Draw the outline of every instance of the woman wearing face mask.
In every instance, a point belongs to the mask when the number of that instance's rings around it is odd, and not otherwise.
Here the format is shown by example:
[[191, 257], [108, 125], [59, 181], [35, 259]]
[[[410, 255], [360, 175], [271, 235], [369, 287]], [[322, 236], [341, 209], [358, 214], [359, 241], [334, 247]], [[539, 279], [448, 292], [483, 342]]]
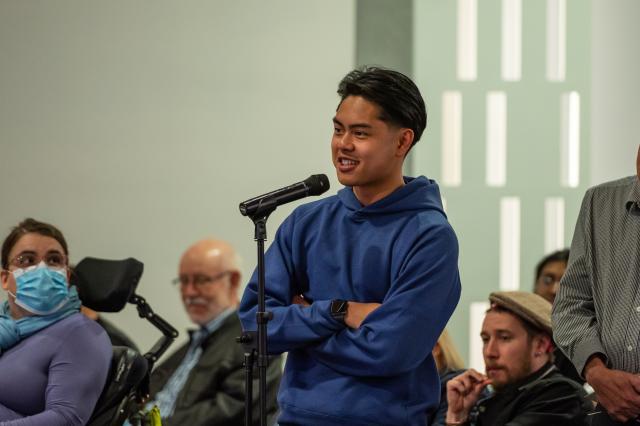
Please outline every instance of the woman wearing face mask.
[[31, 219], [26, 219], [11, 230], [2, 245], [1, 254], [2, 269], [0, 275], [2, 288], [7, 294], [7, 300], [0, 305], [0, 426], [22, 425], [30, 426], [83, 425], [88, 421], [105, 383], [110, 366], [112, 347], [106, 334], [99, 325], [79, 313], [80, 303], [75, 287], [68, 287], [68, 252], [66, 242], [61, 232], [54, 226]]

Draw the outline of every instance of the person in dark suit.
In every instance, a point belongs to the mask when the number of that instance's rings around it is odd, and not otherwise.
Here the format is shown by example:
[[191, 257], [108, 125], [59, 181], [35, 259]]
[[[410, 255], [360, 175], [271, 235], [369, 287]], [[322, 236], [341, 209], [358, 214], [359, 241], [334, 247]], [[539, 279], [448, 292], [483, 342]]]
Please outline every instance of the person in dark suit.
[[[218, 425], [244, 425], [244, 386], [243, 348], [234, 339], [243, 332], [236, 311], [239, 301], [237, 295], [241, 281], [236, 252], [228, 243], [217, 240], [203, 240], [192, 245], [182, 256], [179, 267], [179, 275], [173, 282], [178, 286], [185, 309], [191, 320], [198, 328], [190, 332], [190, 340], [154, 370], [151, 377], [151, 397], [160, 409], [163, 425]], [[280, 358], [271, 360], [267, 373], [267, 396], [268, 416], [277, 412], [276, 395], [281, 373]], [[260, 418], [257, 414], [258, 392], [253, 392], [254, 421], [257, 425]], [[259, 387], [254, 382], [254, 390]]]

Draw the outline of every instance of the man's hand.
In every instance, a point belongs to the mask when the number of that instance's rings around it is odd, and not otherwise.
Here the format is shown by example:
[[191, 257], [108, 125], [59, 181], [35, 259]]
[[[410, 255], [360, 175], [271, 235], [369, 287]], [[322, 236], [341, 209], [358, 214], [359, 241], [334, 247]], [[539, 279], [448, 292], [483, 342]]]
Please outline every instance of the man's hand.
[[587, 381], [593, 388], [599, 402], [613, 419], [620, 422], [625, 422], [637, 418], [640, 414], [640, 376], [622, 371], [618, 370], [610, 369], [606, 366], [600, 357], [596, 356], [589, 359], [584, 369], [584, 376]]
[[476, 403], [482, 391], [491, 381], [484, 375], [473, 369], [470, 369], [459, 375], [453, 378], [447, 382], [447, 392], [448, 410], [446, 416], [446, 422], [456, 423], [468, 421], [469, 413], [471, 409]]
[[376, 303], [364, 303], [348, 301], [348, 306], [347, 313], [344, 319], [345, 324], [349, 327], [355, 329], [359, 328], [362, 323], [367, 316], [382, 304]]
[[292, 300], [292, 304], [297, 304], [303, 307], [307, 307], [311, 305], [310, 304], [302, 295], [295, 295]]

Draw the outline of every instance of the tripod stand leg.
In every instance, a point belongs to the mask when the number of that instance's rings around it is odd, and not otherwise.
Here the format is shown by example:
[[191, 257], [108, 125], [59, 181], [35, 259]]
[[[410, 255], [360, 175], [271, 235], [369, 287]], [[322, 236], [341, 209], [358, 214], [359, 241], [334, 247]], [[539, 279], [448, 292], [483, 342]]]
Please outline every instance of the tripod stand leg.
[[253, 375], [253, 371], [254, 359], [253, 352], [245, 352], [244, 356], [245, 378], [245, 426], [252, 426], [252, 405], [253, 399], [252, 395]]

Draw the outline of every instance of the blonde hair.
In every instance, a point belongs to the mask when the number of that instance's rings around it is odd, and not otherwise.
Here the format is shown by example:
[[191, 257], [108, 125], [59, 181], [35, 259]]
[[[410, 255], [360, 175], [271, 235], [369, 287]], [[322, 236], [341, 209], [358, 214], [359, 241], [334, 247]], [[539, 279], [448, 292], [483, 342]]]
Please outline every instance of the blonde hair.
[[439, 354], [434, 354], [434, 358], [439, 372], [441, 373], [447, 370], [458, 370], [464, 368], [464, 362], [461, 356], [457, 350], [447, 330], [445, 329], [440, 336], [436, 344], [439, 346]]

